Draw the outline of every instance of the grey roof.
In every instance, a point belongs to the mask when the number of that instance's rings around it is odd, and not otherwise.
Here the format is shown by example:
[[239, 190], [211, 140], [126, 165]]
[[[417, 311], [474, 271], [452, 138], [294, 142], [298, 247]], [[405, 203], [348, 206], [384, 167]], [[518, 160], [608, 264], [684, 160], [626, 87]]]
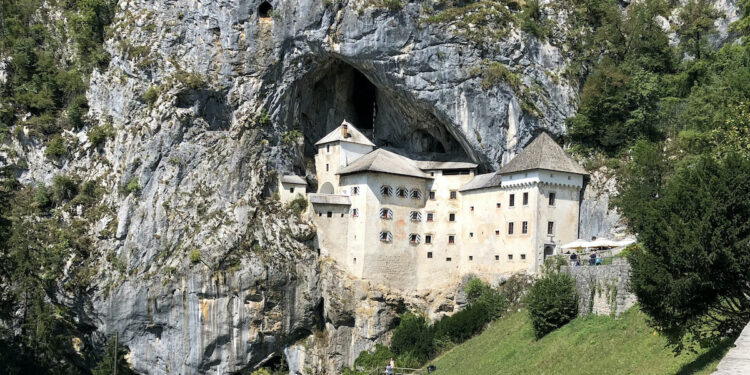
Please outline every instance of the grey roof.
[[284, 175], [280, 178], [282, 183], [292, 184], [296, 184], [307, 185], [307, 183], [305, 179], [299, 176], [293, 175]]
[[314, 204], [344, 205], [351, 205], [350, 197], [347, 195], [325, 194], [309, 194], [308, 197], [310, 202]]
[[585, 175], [589, 173], [570, 157], [565, 152], [547, 133], [541, 133], [516, 156], [500, 169], [499, 174], [506, 174], [528, 170], [540, 169], [573, 173]]
[[501, 177], [497, 172], [493, 172], [489, 173], [477, 175], [470, 181], [461, 188], [460, 191], [466, 191], [501, 186]]
[[415, 161], [416, 165], [423, 170], [441, 170], [464, 169], [469, 169], [476, 168], [477, 164], [469, 162], [445, 161]]
[[361, 172], [377, 172], [423, 178], [432, 178], [420, 170], [413, 160], [384, 149], [377, 149], [357, 159], [353, 162], [339, 171], [338, 174], [343, 175]]
[[[350, 123], [348, 121], [344, 120], [341, 125], [329, 133], [317, 142], [315, 144], [316, 146], [319, 145], [338, 141], [347, 142], [366, 145], [374, 147], [375, 145], [364, 135]], [[341, 128], [343, 125], [347, 125], [347, 132], [348, 136], [344, 137], [341, 132]]]

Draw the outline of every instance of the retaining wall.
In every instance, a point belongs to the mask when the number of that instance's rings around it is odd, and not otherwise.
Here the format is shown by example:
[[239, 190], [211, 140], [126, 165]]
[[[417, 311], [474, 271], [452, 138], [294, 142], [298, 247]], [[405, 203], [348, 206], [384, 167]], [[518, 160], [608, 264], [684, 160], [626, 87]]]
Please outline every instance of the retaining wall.
[[576, 280], [576, 287], [579, 294], [579, 315], [593, 314], [602, 315], [618, 315], [635, 304], [637, 298], [629, 289], [630, 266], [626, 260], [621, 258], [615, 258], [612, 265], [563, 267], [561, 271], [571, 274]]

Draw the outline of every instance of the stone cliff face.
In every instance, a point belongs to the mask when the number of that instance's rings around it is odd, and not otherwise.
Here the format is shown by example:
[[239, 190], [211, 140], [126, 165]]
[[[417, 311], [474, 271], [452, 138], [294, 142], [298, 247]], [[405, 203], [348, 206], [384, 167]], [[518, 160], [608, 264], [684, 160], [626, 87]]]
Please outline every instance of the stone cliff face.
[[[110, 191], [103, 202], [113, 210], [90, 228], [102, 257], [85, 316], [97, 329], [97, 340], [116, 331], [131, 351], [129, 361], [138, 373], [225, 374], [280, 360], [285, 350], [291, 366], [326, 374], [351, 363], [358, 353], [385, 339], [398, 311], [407, 306], [438, 316], [462, 303], [460, 296], [451, 292], [422, 296], [404, 296], [349, 278], [311, 251], [314, 230], [272, 197], [276, 174], [292, 172], [312, 177], [310, 158], [313, 143], [345, 118], [369, 132], [377, 144], [398, 147], [411, 152], [443, 152], [472, 158], [487, 171], [495, 170], [542, 129], [558, 135], [564, 134], [564, 119], [574, 113], [577, 88], [560, 78], [566, 63], [559, 49], [511, 28], [502, 37], [480, 36], [481, 44], [465, 35], [466, 26], [430, 21], [423, 3], [404, 3], [402, 9], [390, 10], [379, 1], [270, 1], [271, 11], [259, 1], [235, 0], [121, 0], [107, 49], [113, 55], [108, 70], [93, 72], [89, 96], [91, 122], [112, 125], [117, 135], [99, 149], [87, 144], [85, 130], [74, 135], [84, 146], [58, 166], [45, 161], [39, 146], [19, 145], [30, 167], [21, 178], [23, 182], [48, 181], [56, 174], [71, 173], [103, 183]], [[492, 77], [489, 61], [501, 62], [523, 87]], [[127, 184], [139, 189], [123, 190]]]

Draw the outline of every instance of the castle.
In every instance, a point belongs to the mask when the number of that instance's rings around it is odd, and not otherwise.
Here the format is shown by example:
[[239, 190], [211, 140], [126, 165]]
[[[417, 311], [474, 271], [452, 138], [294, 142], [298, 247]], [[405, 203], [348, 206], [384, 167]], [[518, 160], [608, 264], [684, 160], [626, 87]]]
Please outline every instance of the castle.
[[[521, 152], [497, 172], [476, 175], [477, 164], [458, 161], [432, 161], [414, 160], [376, 146], [353, 125], [345, 122], [316, 143], [315, 164], [319, 192], [308, 194], [312, 219], [317, 228], [317, 247], [320, 255], [329, 257], [354, 276], [404, 290], [415, 291], [447, 287], [469, 273], [489, 280], [516, 272], [533, 273], [538, 271], [546, 257], [560, 253], [560, 245], [578, 239], [580, 193], [586, 171], [574, 161], [545, 133], [541, 133]], [[294, 191], [304, 192], [305, 180], [295, 176], [284, 176], [280, 181], [282, 199], [292, 199]]]

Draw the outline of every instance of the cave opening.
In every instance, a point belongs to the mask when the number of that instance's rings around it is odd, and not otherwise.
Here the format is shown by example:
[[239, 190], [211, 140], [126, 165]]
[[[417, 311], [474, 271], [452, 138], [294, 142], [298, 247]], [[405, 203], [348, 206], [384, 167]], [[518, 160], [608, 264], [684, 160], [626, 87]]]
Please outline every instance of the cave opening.
[[287, 110], [284, 116], [290, 128], [300, 130], [304, 137], [304, 161], [300, 164], [310, 173], [314, 165], [312, 161], [316, 152], [315, 143], [340, 125], [343, 120], [349, 121], [378, 147], [386, 147], [401, 154], [417, 159], [448, 160], [461, 160], [470, 161], [469, 153], [459, 141], [451, 124], [447, 124], [437, 118], [430, 110], [406, 93], [401, 93], [375, 74], [370, 72], [364, 67], [357, 67], [336, 57], [332, 57], [320, 63], [296, 83], [290, 94]]
[[258, 14], [259, 18], [270, 18], [272, 15], [273, 10], [273, 6], [267, 1], [263, 1], [258, 8]]

